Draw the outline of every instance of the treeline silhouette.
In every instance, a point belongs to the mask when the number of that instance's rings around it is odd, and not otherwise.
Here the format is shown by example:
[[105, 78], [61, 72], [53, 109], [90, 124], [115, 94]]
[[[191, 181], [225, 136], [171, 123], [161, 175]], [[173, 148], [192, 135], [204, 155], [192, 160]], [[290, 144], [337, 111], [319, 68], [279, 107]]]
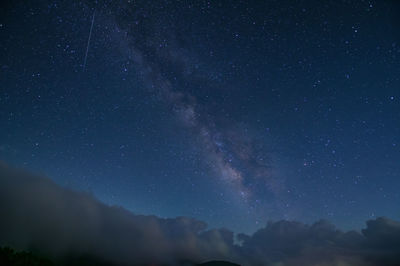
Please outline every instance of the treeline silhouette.
[[53, 266], [55, 265], [51, 260], [38, 255], [31, 253], [33, 252], [28, 252], [24, 251], [18, 252], [13, 249], [9, 247], [0, 247], [0, 265], [5, 266], [27, 266], [25, 265], [32, 266]]
[[17, 251], [12, 248], [8, 247], [0, 247], [0, 266], [54, 266], [58, 265], [67, 266], [71, 265], [78, 266], [110, 266], [114, 264], [106, 262], [99, 259], [88, 256], [75, 256], [65, 257], [60, 260], [52, 260], [42, 255], [36, 254], [30, 251]]

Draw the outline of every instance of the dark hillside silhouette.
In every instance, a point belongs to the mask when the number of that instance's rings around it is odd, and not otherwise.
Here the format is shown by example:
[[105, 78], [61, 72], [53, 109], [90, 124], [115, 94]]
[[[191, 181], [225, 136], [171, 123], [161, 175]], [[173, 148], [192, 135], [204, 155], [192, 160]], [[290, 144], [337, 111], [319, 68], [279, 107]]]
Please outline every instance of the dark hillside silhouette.
[[211, 262], [208, 262], [204, 263], [198, 265], [200, 266], [238, 266], [240, 265], [224, 261], [209, 261]]
[[[49, 259], [42, 256], [37, 255], [31, 252], [23, 251], [16, 251], [9, 247], [0, 247], [0, 266], [51, 266], [60, 265], [67, 266], [71, 265], [76, 266], [114, 266], [118, 265], [109, 262], [105, 262], [97, 259], [86, 256], [82, 256], [78, 258], [67, 258], [62, 261], [58, 261], [58, 263], [54, 263]], [[240, 265], [224, 261], [210, 261], [210, 262], [202, 263], [197, 266], [238, 266]], [[190, 263], [189, 265], [194, 265]]]

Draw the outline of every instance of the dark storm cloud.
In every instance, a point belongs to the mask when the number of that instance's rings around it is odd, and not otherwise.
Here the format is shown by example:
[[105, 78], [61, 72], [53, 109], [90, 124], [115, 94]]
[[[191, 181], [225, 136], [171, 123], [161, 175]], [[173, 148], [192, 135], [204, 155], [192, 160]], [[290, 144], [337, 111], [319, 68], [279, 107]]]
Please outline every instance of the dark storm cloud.
[[0, 166], [0, 244], [22, 249], [35, 249], [56, 257], [87, 255], [119, 264], [153, 263], [158, 262], [173, 264], [185, 260], [199, 262], [214, 259], [222, 259], [237, 262], [243, 265], [398, 265], [400, 261], [400, 223], [384, 218], [367, 221], [367, 228], [360, 233], [354, 231], [342, 232], [326, 221], [320, 221], [310, 225], [287, 221], [270, 222], [250, 236], [242, 234], [237, 235], [241, 245], [235, 244], [233, 232], [225, 229], [208, 230], [204, 222], [185, 217], [170, 219], [162, 219], [155, 216], [136, 215], [120, 207], [108, 206], [100, 202], [91, 195], [62, 188], [46, 178], [11, 169], [5, 166]]

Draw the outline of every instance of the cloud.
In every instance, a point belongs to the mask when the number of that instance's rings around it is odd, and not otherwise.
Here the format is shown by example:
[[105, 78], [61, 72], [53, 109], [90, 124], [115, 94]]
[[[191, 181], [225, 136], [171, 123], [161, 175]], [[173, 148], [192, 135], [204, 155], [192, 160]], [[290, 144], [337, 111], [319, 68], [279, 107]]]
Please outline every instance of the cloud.
[[355, 231], [343, 232], [327, 221], [322, 220], [311, 225], [290, 221], [269, 222], [266, 227], [259, 230], [251, 236], [241, 235], [237, 236], [243, 241], [242, 250], [246, 257], [251, 258], [250, 265], [267, 265], [279, 262], [283, 265], [397, 265], [400, 261], [400, 252], [399, 223], [385, 218], [367, 221], [367, 228], [362, 230], [362, 234]]
[[63, 188], [57, 185], [49, 179], [0, 166], [0, 245], [7, 245], [21, 249], [33, 249], [42, 251], [49, 255], [56, 257], [62, 257], [69, 254], [82, 255], [89, 255], [117, 263], [138, 263], [161, 262], [170, 263], [183, 260], [189, 260], [198, 262], [208, 259], [222, 259], [228, 257], [233, 241], [233, 236], [225, 230], [216, 230], [206, 231], [206, 223], [185, 217], [180, 217], [173, 219], [162, 219], [155, 216], [148, 216], [136, 215], [120, 207], [108, 206], [95, 199], [92, 195]]
[[238, 234], [236, 242], [234, 233], [226, 229], [208, 229], [205, 222], [186, 217], [179, 217], [171, 219], [164, 219], [154, 216], [137, 215], [120, 207], [105, 205], [89, 194], [60, 187], [49, 179], [0, 165], [0, 246], [6, 245], [25, 250], [29, 249], [38, 250], [54, 258], [63, 259], [69, 256], [89, 256], [121, 265], [129, 264], [162, 263], [173, 265], [183, 261], [200, 262], [211, 260], [228, 260], [245, 265], [400, 265], [400, 223], [386, 218], [367, 221], [367, 227], [360, 232], [353, 231], [343, 232], [327, 221], [319, 221], [311, 225], [290, 221], [269, 222], [252, 235]]

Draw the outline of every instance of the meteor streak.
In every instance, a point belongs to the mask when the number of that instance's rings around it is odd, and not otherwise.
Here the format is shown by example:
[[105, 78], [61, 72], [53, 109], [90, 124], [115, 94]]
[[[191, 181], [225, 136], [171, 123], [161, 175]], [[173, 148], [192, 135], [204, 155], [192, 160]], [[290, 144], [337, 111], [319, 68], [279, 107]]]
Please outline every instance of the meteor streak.
[[95, 15], [96, 10], [95, 9], [93, 14], [91, 26], [88, 39], [86, 51], [84, 61], [83, 67], [83, 71], [85, 71], [87, 59], [90, 43], [92, 31], [94, 23]]

